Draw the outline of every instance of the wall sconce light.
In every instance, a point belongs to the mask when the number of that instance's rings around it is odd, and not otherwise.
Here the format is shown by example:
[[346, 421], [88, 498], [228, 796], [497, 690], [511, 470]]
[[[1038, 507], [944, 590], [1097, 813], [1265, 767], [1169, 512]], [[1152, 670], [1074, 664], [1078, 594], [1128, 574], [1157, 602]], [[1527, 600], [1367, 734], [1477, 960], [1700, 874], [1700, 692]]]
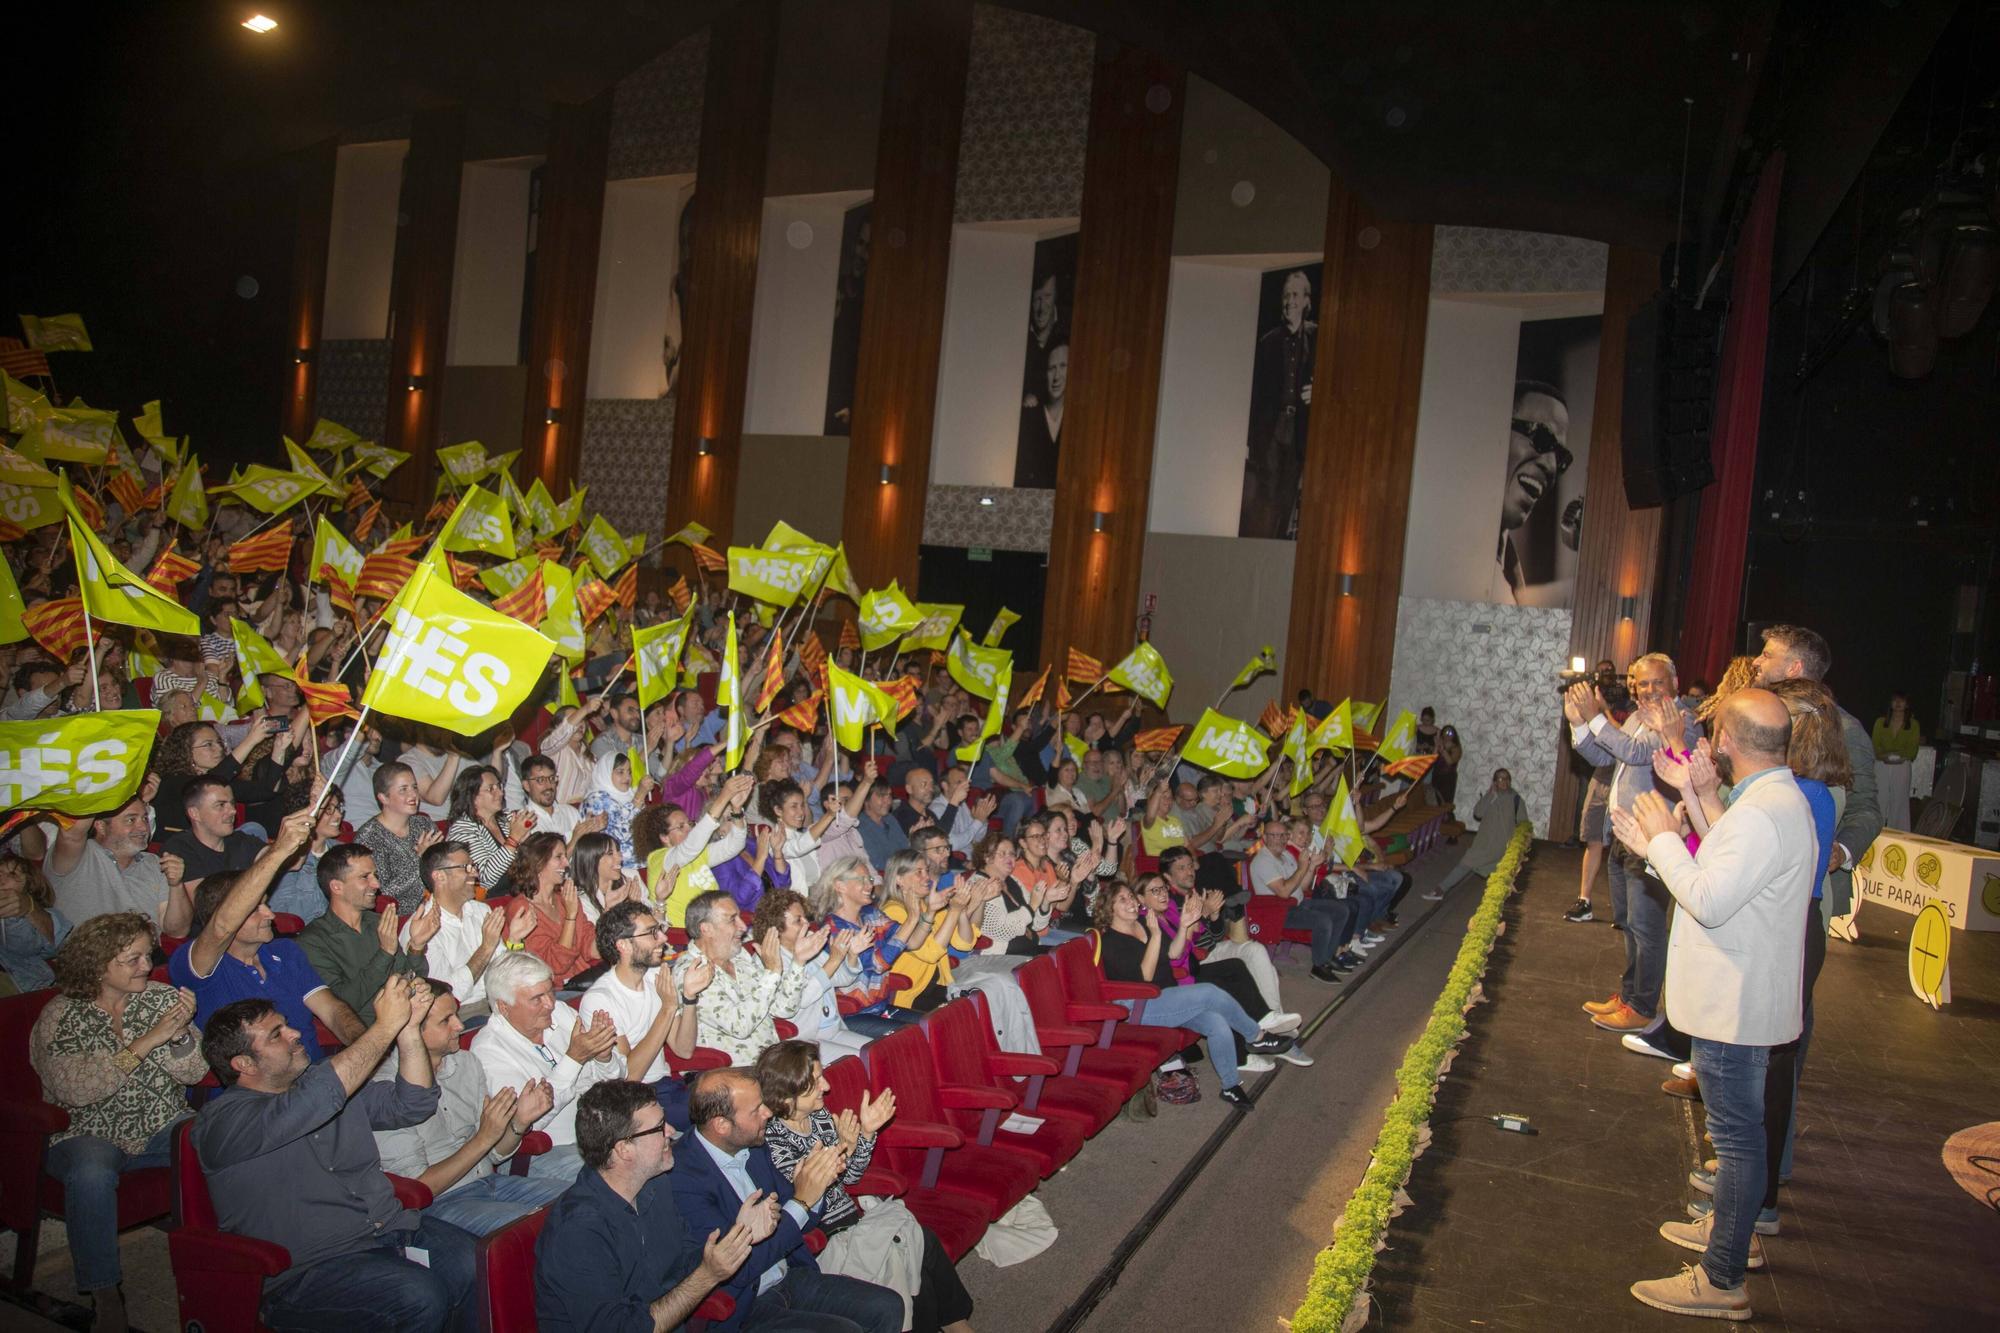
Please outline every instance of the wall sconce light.
[[1350, 572], [1344, 572], [1338, 575], [1337, 583], [1338, 595], [1342, 597], [1350, 597], [1354, 596], [1355, 575]]
[[559, 424], [561, 420], [561, 411], [558, 407], [551, 405], [545, 408], [544, 418], [545, 424], [552, 425]]
[[1620, 596], [1618, 605], [1619, 611], [1619, 618], [1622, 622], [1635, 620], [1638, 607], [1638, 598], [1632, 595]]
[[314, 350], [309, 347], [300, 347], [295, 349], [293, 361], [297, 365], [303, 365], [310, 364], [314, 359]]
[[410, 374], [406, 382], [406, 391], [415, 392], [422, 390], [425, 386], [425, 376], [418, 374]]
[[1106, 530], [1109, 514], [1105, 511], [1093, 511], [1091, 529], [1093, 533], [1102, 533]]
[[894, 478], [895, 470], [892, 464], [883, 463], [879, 470], [878, 480], [880, 485], [890, 485]]
[[981, 495], [978, 500], [979, 507], [993, 507], [996, 502], [993, 496], [989, 495]]
[[714, 438], [705, 435], [698, 437], [697, 448], [697, 455], [701, 457], [707, 457], [711, 455]]

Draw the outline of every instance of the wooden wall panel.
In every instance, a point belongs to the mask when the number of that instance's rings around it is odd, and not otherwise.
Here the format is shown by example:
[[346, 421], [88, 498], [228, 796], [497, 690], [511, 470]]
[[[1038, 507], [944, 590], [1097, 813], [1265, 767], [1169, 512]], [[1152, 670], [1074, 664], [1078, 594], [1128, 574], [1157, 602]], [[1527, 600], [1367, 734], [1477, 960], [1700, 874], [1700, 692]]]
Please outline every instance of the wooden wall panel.
[[289, 307], [285, 328], [290, 343], [281, 353], [291, 368], [282, 427], [285, 434], [302, 443], [309, 437], [317, 418], [317, 379], [324, 307], [338, 141], [330, 139], [295, 153], [289, 164], [295, 183], [296, 219]]
[[436, 474], [435, 458], [443, 393], [443, 372], [451, 302], [465, 127], [463, 109], [455, 106], [417, 112], [413, 117], [409, 151], [405, 161], [391, 297], [392, 321], [385, 445], [412, 453], [412, 459], [388, 478], [384, 489], [418, 510], [429, 504]]
[[[1100, 36], [1092, 91], [1066, 407], [1044, 608], [1041, 661], [1057, 661], [1072, 646], [1109, 661], [1126, 652], [1134, 637], [1151, 481], [1186, 79], [1185, 71], [1157, 54]], [[1106, 513], [1105, 531], [1092, 532], [1093, 512]]]
[[535, 247], [527, 382], [517, 474], [524, 485], [538, 477], [560, 500], [579, 476], [591, 331], [604, 205], [612, 94], [608, 90], [585, 103], [552, 105]]
[[[927, 492], [971, 27], [972, 0], [897, 0], [892, 11], [871, 223], [871, 246], [855, 385], [842, 530], [854, 574], [864, 587], [881, 587], [892, 577], [915, 590]], [[885, 466], [893, 479], [881, 481]]]
[[[1383, 220], [1336, 177], [1330, 185], [1325, 246], [1325, 283], [1314, 372], [1314, 400], [1308, 423], [1287, 648], [1283, 669], [1285, 698], [1304, 685], [1326, 697], [1380, 698], [1389, 688], [1400, 590], [1429, 292], [1432, 227]], [[1342, 575], [1352, 575], [1352, 595], [1341, 594]]]
[[[1572, 611], [1571, 656], [1583, 656], [1591, 665], [1610, 657], [1621, 669], [1648, 650], [1663, 511], [1657, 507], [1635, 510], [1627, 507], [1623, 476], [1622, 410], [1627, 348], [1626, 325], [1632, 313], [1653, 296], [1658, 286], [1658, 259], [1641, 251], [1612, 246], [1608, 260], [1603, 321], [1588, 457], [1584, 515]], [[1570, 761], [1566, 735], [1558, 740], [1557, 776], [1551, 803], [1551, 835], [1565, 838], [1576, 827], [1586, 769]], [[1625, 598], [1632, 599], [1632, 616], [1623, 615]]]
[[[777, 0], [746, 0], [725, 10], [714, 22], [709, 42], [692, 232], [688, 305], [683, 317], [684, 352], [677, 385], [664, 534], [695, 520], [715, 531], [717, 548], [731, 537], [740, 467], [740, 445], [763, 206], [778, 28]], [[697, 446], [703, 436], [712, 441], [708, 456], [700, 456]]]

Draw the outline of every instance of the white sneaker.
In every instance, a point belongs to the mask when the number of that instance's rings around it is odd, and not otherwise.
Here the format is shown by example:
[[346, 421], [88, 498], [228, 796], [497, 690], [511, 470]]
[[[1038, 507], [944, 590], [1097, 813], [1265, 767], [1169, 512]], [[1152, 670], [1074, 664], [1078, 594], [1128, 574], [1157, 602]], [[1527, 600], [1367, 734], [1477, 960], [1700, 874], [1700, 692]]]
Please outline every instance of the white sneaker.
[[1250, 1053], [1238, 1068], [1240, 1073], [1260, 1073], [1272, 1071], [1276, 1067], [1268, 1057]]
[[1629, 1051], [1639, 1054], [1672, 1060], [1673, 1052], [1654, 1043], [1649, 1038], [1638, 1033], [1627, 1032], [1621, 1039], [1621, 1044]]
[[1383, 934], [1371, 931], [1364, 931], [1361, 938], [1367, 943], [1371, 945], [1383, 943], [1387, 937]]
[[1420, 896], [1423, 901], [1436, 902], [1444, 901], [1445, 895], [1441, 892], [1434, 890], [1425, 893]]
[[1673, 1064], [1671, 1070], [1672, 1077], [1683, 1081], [1694, 1079], [1694, 1073], [1691, 1062], [1681, 1061]]
[[1302, 1023], [1302, 1015], [1283, 1011], [1273, 1011], [1258, 1020], [1260, 1030], [1268, 1034], [1283, 1034], [1295, 1032]]
[[1278, 1058], [1296, 1066], [1309, 1067], [1314, 1064], [1314, 1059], [1304, 1051], [1302, 1047], [1295, 1042], [1290, 1048], [1278, 1054]]

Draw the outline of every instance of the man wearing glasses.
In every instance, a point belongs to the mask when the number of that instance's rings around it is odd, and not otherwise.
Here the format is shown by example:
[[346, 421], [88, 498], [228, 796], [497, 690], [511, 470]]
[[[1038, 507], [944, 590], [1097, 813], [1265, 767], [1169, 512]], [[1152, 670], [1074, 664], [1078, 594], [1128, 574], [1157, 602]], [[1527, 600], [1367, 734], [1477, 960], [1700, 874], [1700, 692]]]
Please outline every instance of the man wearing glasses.
[[[459, 1001], [460, 1013], [470, 1017], [488, 1013], [485, 977], [487, 966], [504, 948], [518, 948], [535, 922], [532, 912], [516, 917], [511, 939], [503, 939], [505, 915], [494, 911], [476, 897], [481, 883], [467, 843], [443, 840], [427, 849], [419, 859], [419, 875], [438, 910], [438, 927], [426, 950], [430, 975], [448, 985]], [[407, 950], [414, 916], [401, 925], [401, 940]]]
[[[1556, 480], [1574, 460], [1566, 445], [1569, 417], [1566, 401], [1560, 390], [1540, 381], [1520, 380], [1515, 387], [1497, 556], [1500, 573], [1514, 602], [1521, 603], [1527, 585], [1552, 581], [1547, 570], [1538, 571], [1524, 564], [1517, 536], [1539, 504], [1555, 489]], [[1574, 549], [1578, 537], [1567, 514], [1561, 539]]]
[[663, 965], [667, 947], [665, 926], [646, 903], [626, 900], [607, 909], [596, 922], [595, 937], [600, 956], [613, 964], [583, 995], [578, 1010], [588, 1025], [606, 1014], [624, 1045], [628, 1075], [653, 1087], [675, 1126], [686, 1126], [687, 1093], [680, 1079], [670, 1073], [664, 1056], [667, 1048], [683, 1059], [693, 1054], [698, 1030], [697, 1003], [715, 974], [705, 957], [699, 957], [677, 984], [672, 969]]

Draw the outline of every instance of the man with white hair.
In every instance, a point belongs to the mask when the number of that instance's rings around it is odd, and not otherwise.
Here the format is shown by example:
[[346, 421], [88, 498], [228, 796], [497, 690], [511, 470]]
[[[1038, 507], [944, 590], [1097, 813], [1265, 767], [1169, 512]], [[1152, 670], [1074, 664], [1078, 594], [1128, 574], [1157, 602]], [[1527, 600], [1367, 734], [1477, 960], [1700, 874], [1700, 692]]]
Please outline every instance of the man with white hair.
[[493, 1018], [476, 1035], [470, 1050], [484, 1069], [489, 1093], [505, 1087], [520, 1095], [534, 1080], [546, 1080], [553, 1093], [553, 1105], [530, 1126], [551, 1135], [552, 1151], [531, 1159], [530, 1174], [572, 1180], [582, 1165], [575, 1146], [575, 1102], [581, 1094], [596, 1083], [625, 1076], [624, 1061], [616, 1049], [616, 1029], [608, 1013], [601, 1013], [586, 1027], [574, 1009], [556, 999], [554, 978], [549, 966], [534, 954], [515, 947], [487, 967], [484, 980]]

